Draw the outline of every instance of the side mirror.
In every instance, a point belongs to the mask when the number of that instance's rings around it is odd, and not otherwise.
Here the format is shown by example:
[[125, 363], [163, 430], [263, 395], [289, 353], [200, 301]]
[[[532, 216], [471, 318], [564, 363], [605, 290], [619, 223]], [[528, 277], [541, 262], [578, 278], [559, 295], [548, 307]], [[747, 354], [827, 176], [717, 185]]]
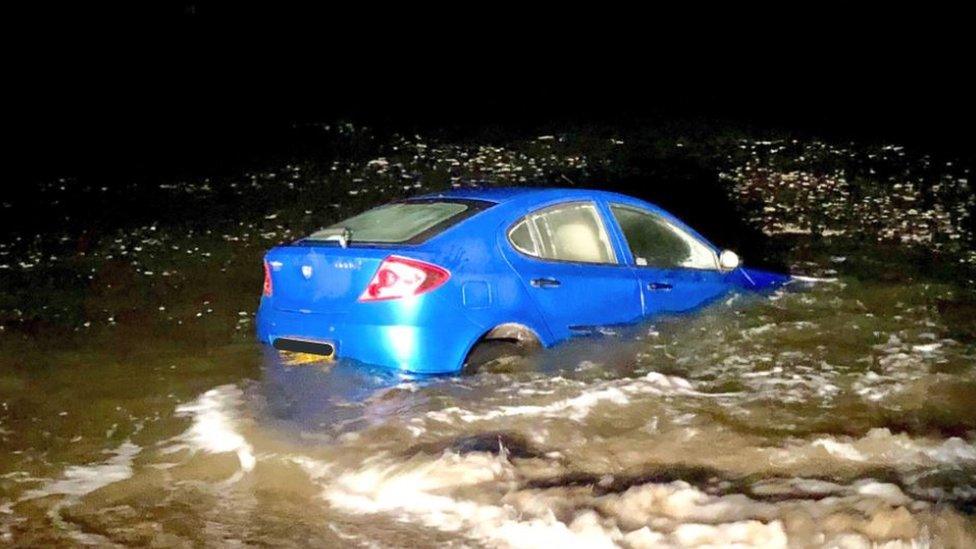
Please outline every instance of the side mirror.
[[739, 256], [734, 252], [730, 250], [723, 250], [719, 256], [719, 265], [721, 270], [726, 271], [730, 271], [736, 269], [740, 264]]

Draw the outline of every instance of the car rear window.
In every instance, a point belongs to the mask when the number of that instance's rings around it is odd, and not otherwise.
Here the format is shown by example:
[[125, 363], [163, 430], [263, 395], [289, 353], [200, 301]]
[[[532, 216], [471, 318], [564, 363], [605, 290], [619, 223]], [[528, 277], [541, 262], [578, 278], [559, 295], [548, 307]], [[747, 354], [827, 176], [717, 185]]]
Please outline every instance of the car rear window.
[[322, 242], [336, 241], [336, 229], [348, 229], [349, 243], [412, 244], [423, 242], [476, 213], [489, 207], [492, 203], [476, 200], [438, 200], [434, 199], [397, 202], [378, 207], [336, 223], [307, 237], [305, 241]]

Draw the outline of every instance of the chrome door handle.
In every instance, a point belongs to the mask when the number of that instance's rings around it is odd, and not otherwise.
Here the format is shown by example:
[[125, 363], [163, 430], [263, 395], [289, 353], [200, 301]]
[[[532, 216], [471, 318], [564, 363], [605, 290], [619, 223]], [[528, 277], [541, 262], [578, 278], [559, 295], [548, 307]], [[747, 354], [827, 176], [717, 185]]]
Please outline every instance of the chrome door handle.
[[552, 288], [559, 287], [561, 283], [557, 279], [549, 277], [543, 278], [536, 278], [531, 280], [530, 283], [533, 287], [540, 288]]
[[669, 291], [674, 287], [670, 283], [656, 282], [649, 282], [647, 285], [647, 289], [651, 291]]

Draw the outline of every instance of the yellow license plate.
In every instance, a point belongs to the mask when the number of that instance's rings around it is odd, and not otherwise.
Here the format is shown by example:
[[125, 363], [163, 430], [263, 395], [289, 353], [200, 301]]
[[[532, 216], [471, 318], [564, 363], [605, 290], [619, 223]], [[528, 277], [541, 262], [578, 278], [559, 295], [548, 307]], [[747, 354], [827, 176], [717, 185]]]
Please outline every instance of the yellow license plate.
[[334, 362], [334, 355], [328, 356], [316, 354], [287, 351], [278, 351], [282, 360], [282, 364], [289, 366], [295, 366], [312, 365]]

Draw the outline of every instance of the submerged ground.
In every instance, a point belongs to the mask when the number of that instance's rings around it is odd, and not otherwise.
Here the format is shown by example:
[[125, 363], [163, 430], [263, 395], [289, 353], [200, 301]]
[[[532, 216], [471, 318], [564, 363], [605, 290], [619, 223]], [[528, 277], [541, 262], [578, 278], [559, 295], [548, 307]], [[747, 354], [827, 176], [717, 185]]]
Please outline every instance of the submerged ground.
[[[575, 128], [544, 135], [392, 133], [344, 123], [295, 127], [298, 152], [234, 176], [103, 183], [90, 179], [53, 179], [33, 193], [0, 201], [0, 288], [0, 540], [5, 544], [305, 545], [679, 546], [707, 544], [864, 546], [874, 542], [964, 547], [976, 545], [976, 247], [971, 165], [892, 145], [868, 145], [707, 130]], [[739, 251], [746, 262], [820, 279], [764, 296], [731, 296], [698, 314], [661, 320], [633, 334], [578, 341], [544, 353], [526, 371], [459, 378], [411, 379], [349, 363], [293, 364], [255, 343], [252, 333], [265, 249], [392, 198], [470, 184], [584, 186], [626, 190], [672, 210], [718, 244]]]

